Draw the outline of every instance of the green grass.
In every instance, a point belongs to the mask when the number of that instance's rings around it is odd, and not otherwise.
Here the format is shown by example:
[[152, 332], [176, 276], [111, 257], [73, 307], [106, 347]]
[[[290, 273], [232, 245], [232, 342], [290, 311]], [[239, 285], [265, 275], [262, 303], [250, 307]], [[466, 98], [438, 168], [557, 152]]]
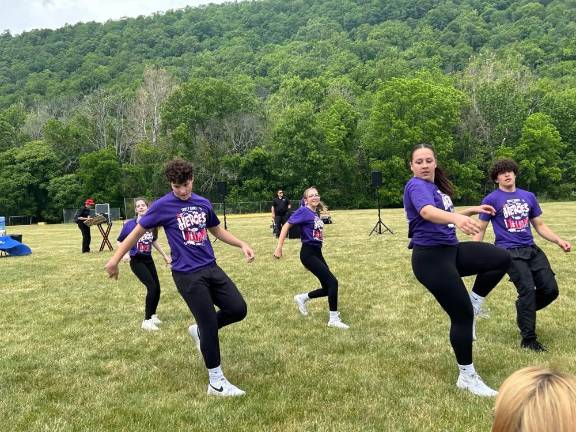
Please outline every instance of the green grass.
[[[311, 301], [309, 317], [301, 318], [292, 300], [294, 294], [318, 287], [315, 279], [299, 263], [299, 240], [287, 240], [282, 261], [271, 258], [275, 245], [268, 215], [228, 216], [229, 230], [252, 244], [258, 256], [255, 263], [246, 265], [239, 250], [217, 241], [214, 245], [218, 261], [244, 294], [250, 310], [247, 319], [220, 332], [224, 373], [248, 393], [244, 398], [222, 399], [206, 396], [207, 373], [186, 330], [192, 319], [175, 288], [169, 271], [157, 261], [163, 291], [158, 313], [164, 323], [160, 332], [150, 334], [139, 329], [143, 313], [144, 289], [123, 263], [119, 282], [108, 280], [102, 268], [111, 252], [80, 254], [80, 233], [75, 225], [59, 225], [12, 227], [34, 251], [32, 256], [0, 258], [0, 293], [2, 300], [0, 343], [0, 422], [8, 431], [197, 431], [210, 430], [251, 431], [489, 431], [493, 400], [476, 397], [456, 389], [457, 370], [448, 339], [448, 318], [412, 274], [403, 210], [382, 210], [383, 221], [396, 233], [368, 236], [377, 218], [376, 211], [332, 211], [335, 224], [326, 226], [325, 257], [340, 282], [340, 309], [350, 331], [327, 328], [327, 300]], [[551, 352], [537, 355], [520, 349], [515, 319], [515, 288], [505, 279], [487, 299], [492, 318], [480, 321], [474, 352], [475, 365], [487, 383], [497, 387], [512, 371], [528, 365], [551, 364], [576, 373], [576, 349], [573, 330], [576, 325], [576, 303], [574, 254], [564, 254], [557, 246], [539, 240], [556, 272], [562, 294], [556, 303], [538, 314], [539, 335]], [[576, 244], [575, 203], [544, 203], [544, 220], [558, 233]], [[101, 240], [93, 228], [93, 250], [97, 249]], [[112, 229], [112, 239], [119, 233], [120, 223]]]

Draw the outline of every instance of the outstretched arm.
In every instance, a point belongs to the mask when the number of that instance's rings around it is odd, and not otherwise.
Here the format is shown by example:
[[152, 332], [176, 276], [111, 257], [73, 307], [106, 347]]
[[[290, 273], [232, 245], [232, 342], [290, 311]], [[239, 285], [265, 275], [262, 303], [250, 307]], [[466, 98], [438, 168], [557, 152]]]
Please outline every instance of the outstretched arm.
[[248, 244], [241, 240], [237, 238], [232, 234], [228, 231], [221, 227], [221, 224], [213, 227], [208, 228], [211, 234], [215, 236], [218, 239], [230, 245], [240, 248], [244, 254], [248, 263], [252, 262], [255, 258], [254, 252]]
[[540, 236], [549, 241], [556, 244], [565, 252], [571, 252], [571, 244], [567, 241], [561, 238], [550, 229], [543, 221], [540, 217], [536, 217], [530, 220], [531, 223]]
[[420, 216], [428, 221], [439, 224], [454, 224], [459, 230], [468, 235], [472, 235], [477, 234], [480, 230], [478, 221], [475, 220], [463, 214], [450, 212], [436, 208], [432, 205], [425, 205], [420, 211]]
[[284, 242], [288, 234], [288, 232], [292, 224], [286, 222], [283, 226], [279, 236], [277, 246], [273, 256], [278, 259], [282, 257], [282, 250]]
[[116, 250], [114, 254], [106, 264], [105, 269], [108, 274], [110, 278], [117, 279], [119, 274], [118, 264], [122, 258], [137, 242], [140, 237], [144, 234], [145, 230], [140, 224], [137, 224], [130, 234], [120, 244]]

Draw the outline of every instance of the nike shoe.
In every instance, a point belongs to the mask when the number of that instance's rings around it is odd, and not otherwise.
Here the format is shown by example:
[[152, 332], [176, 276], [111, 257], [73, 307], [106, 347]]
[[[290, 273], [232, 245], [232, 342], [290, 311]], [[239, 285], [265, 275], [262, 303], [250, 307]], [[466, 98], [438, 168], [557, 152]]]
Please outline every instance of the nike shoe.
[[345, 324], [341, 319], [339, 314], [335, 317], [331, 317], [328, 322], [328, 327], [333, 327], [341, 329], [349, 329], [349, 325]]
[[192, 324], [194, 325], [189, 326], [188, 331], [189, 334], [192, 338], [195, 344], [198, 351], [202, 354], [201, 351], [200, 342], [199, 329], [197, 324]]
[[157, 314], [153, 314], [151, 317], [152, 322], [156, 325], [158, 325], [162, 323], [162, 321], [158, 318]]
[[546, 352], [548, 351], [545, 346], [544, 346], [536, 339], [523, 339], [521, 343], [521, 348], [523, 348], [531, 350], [535, 352]]
[[471, 375], [460, 373], [459, 377], [456, 384], [458, 388], [468, 391], [476, 395], [486, 397], [492, 397], [497, 396], [498, 392], [492, 389], [486, 385], [478, 374], [473, 374]]
[[227, 379], [223, 377], [214, 384], [209, 383], [208, 387], [207, 394], [216, 396], [229, 397], [241, 396], [245, 394], [245, 391], [242, 390], [230, 383]]
[[160, 330], [152, 320], [153, 319], [148, 319], [150, 320], [144, 320], [142, 323], [141, 328], [147, 331], [156, 331]]
[[297, 305], [300, 312], [303, 316], [307, 316], [308, 314], [306, 303], [309, 300], [306, 294], [298, 294], [294, 296], [294, 300]]
[[471, 302], [473, 307], [474, 315], [475, 317], [480, 318], [486, 318], [486, 319], [490, 317], [490, 310], [489, 310], [484, 301], [482, 304], [478, 304], [474, 301], [472, 297], [470, 295]]

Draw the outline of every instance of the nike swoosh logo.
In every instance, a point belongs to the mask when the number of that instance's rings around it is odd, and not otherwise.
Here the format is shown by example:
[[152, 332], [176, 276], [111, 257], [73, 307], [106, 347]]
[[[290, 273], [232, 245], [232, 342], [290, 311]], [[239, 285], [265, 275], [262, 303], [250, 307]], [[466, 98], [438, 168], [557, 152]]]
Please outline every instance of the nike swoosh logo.
[[212, 384], [209, 384], [211, 388], [212, 387], [215, 391], [220, 392], [224, 391], [223, 390], [223, 386], [222, 386], [219, 388], [214, 387]]

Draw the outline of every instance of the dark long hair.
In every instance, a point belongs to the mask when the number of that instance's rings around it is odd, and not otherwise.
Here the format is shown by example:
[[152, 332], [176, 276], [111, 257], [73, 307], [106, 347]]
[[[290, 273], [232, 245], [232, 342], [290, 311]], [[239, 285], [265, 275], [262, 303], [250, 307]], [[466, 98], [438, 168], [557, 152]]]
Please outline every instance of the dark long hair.
[[413, 159], [413, 155], [416, 150], [423, 149], [427, 149], [431, 150], [436, 160], [437, 166], [435, 170], [434, 182], [440, 191], [451, 197], [453, 196], [454, 192], [454, 185], [449, 179], [446, 173], [443, 169], [438, 166], [438, 162], [434, 148], [429, 144], [425, 143], [421, 143], [414, 146], [411, 153], [411, 160]]

